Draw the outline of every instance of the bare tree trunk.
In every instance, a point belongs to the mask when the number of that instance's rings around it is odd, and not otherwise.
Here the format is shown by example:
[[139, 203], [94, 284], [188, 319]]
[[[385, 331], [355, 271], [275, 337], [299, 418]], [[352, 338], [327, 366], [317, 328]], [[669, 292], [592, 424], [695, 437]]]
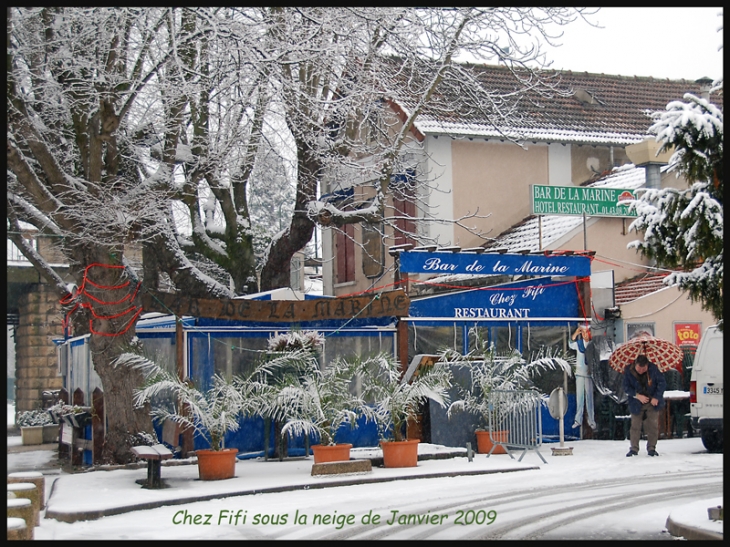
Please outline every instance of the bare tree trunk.
[[[102, 460], [108, 463], [127, 463], [132, 460], [131, 447], [139, 442], [138, 434], [143, 432], [155, 435], [148, 407], [134, 409], [132, 402], [135, 389], [141, 387], [144, 378], [140, 372], [123, 366], [114, 367], [114, 360], [122, 353], [132, 350], [137, 306], [131, 297], [136, 291], [137, 281], [129, 278], [125, 269], [120, 267], [122, 252], [93, 245], [90, 249], [77, 250], [83, 257], [82, 264], [95, 265], [80, 272], [79, 286], [84, 286], [84, 293], [78, 296], [78, 302], [87, 306], [82, 312], [75, 315], [76, 334], [91, 332], [90, 347], [93, 365], [102, 382], [105, 408], [106, 430]], [[111, 256], [117, 259], [110, 261]]]
[[299, 173], [294, 211], [291, 223], [286, 233], [272, 243], [267, 261], [262, 270], [260, 287], [262, 291], [291, 286], [291, 259], [295, 253], [304, 248], [311, 239], [313, 235], [315, 224], [307, 215], [307, 204], [316, 199], [316, 192], [321, 166], [314, 153], [305, 143], [299, 141], [297, 145], [298, 151], [298, 169]]
[[101, 337], [92, 335], [90, 344], [94, 366], [102, 381], [106, 412], [106, 432], [103, 453], [103, 461], [109, 463], [127, 463], [132, 460], [131, 447], [138, 442], [137, 434], [143, 431], [154, 435], [152, 420], [147, 407], [135, 410], [130, 402], [132, 402], [134, 390], [142, 385], [143, 379], [137, 371], [126, 367], [114, 367], [112, 361], [124, 348], [124, 339], [101, 340]]

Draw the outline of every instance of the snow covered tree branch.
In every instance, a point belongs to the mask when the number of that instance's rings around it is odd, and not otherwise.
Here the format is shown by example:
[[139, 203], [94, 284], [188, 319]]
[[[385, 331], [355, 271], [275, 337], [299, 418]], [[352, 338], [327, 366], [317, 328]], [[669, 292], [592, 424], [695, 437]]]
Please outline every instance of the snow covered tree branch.
[[[403, 214], [391, 205], [399, 184], [390, 182], [410, 166], [405, 156], [419, 147], [412, 125], [429, 108], [450, 108], [441, 86], [459, 86], [468, 70], [454, 61], [463, 53], [515, 67], [515, 89], [472, 92], [471, 107], [490, 112], [495, 122], [510, 116], [509, 101], [517, 99], [522, 89], [549, 84], [535, 70], [517, 70], [541, 55], [539, 44], [551, 39], [547, 26], [567, 24], [582, 14], [571, 8], [344, 8], [14, 7], [7, 10], [7, 202], [9, 227], [24, 222], [53, 233], [79, 287], [90, 265], [101, 264], [92, 271], [96, 284], [112, 287], [124, 279], [141, 278], [142, 290], [171, 290], [192, 296], [221, 297], [289, 286], [291, 257], [309, 244], [324, 207], [318, 201], [326, 178], [342, 174], [347, 183], [370, 182], [373, 193], [354, 210], [327, 205], [332, 225], [390, 223]], [[92, 355], [110, 404], [106, 449], [109, 459], [128, 459], [127, 432], [151, 431], [149, 416], [133, 411], [130, 401], [139, 379], [132, 369], [110, 366], [132, 337], [109, 305], [92, 320], [88, 309], [74, 316], [74, 334], [88, 333], [93, 323]], [[19, 241], [21, 249], [63, 298], [68, 294], [47, 263]], [[401, 191], [403, 198], [418, 200], [436, 186], [424, 173], [412, 179], [418, 191]], [[275, 221], [256, 207], [280, 211]], [[518, 37], [534, 39], [526, 49]], [[509, 53], [499, 45], [512, 42]]]

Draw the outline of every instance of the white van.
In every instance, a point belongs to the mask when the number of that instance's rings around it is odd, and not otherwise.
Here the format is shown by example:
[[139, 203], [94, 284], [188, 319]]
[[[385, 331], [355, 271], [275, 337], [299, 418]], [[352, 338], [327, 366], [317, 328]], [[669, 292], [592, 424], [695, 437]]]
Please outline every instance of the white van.
[[690, 390], [690, 410], [692, 425], [695, 430], [699, 429], [704, 446], [709, 452], [723, 452], [723, 398], [724, 394], [723, 375], [723, 332], [716, 326], [707, 327], [701, 340], [695, 357], [691, 375]]

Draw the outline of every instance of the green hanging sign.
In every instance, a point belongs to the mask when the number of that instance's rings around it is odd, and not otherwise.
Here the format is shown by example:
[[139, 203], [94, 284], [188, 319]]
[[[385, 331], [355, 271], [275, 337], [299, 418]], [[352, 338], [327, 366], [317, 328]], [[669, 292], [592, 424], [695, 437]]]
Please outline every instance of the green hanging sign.
[[637, 199], [636, 190], [599, 187], [532, 185], [532, 213], [538, 215], [564, 215], [610, 217], [637, 217], [636, 211], [629, 211], [629, 201]]

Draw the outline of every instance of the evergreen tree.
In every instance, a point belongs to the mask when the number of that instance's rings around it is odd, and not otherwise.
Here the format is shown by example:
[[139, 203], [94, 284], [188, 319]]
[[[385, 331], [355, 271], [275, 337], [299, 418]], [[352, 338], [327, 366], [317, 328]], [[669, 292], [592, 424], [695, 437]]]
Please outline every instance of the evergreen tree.
[[[723, 112], [707, 100], [686, 93], [683, 101], [674, 101], [668, 104], [666, 110], [654, 114], [655, 122], [649, 130], [661, 145], [660, 152], [675, 148], [669, 167], [687, 180], [689, 188], [683, 191], [672, 188], [646, 190], [635, 205], [638, 216], [629, 229], [644, 232], [644, 239], [631, 242], [628, 247], [635, 247], [644, 255], [655, 259], [660, 266], [681, 270], [667, 276], [666, 284], [675, 284], [714, 316], [722, 327], [723, 319], [723, 144]], [[722, 88], [721, 81], [715, 88]]]

